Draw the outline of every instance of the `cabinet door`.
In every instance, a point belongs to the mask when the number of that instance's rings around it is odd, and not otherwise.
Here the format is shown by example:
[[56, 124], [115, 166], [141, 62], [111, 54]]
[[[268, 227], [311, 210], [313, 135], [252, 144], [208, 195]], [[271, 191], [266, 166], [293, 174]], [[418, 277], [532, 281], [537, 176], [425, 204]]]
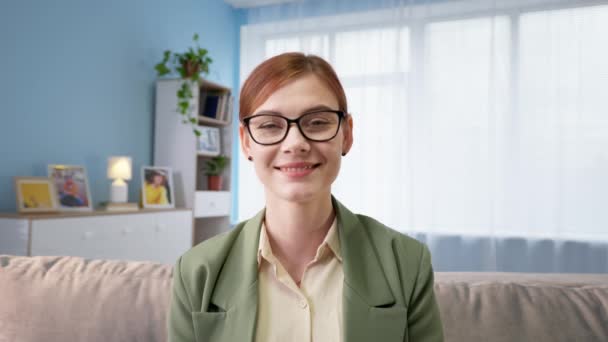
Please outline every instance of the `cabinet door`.
[[154, 233], [155, 245], [158, 247], [154, 249], [155, 260], [162, 263], [170, 264], [174, 264], [179, 256], [186, 252], [192, 245], [192, 228], [193, 222], [192, 211], [174, 211], [156, 214], [155, 219]]
[[117, 224], [116, 216], [101, 216], [97, 217], [81, 217], [32, 220], [31, 255], [65, 255], [99, 259], [119, 259], [120, 257], [117, 253], [122, 247], [116, 237], [121, 236], [124, 228]]
[[25, 219], [0, 218], [0, 254], [15, 255], [25, 256], [28, 255], [29, 225], [29, 220]]

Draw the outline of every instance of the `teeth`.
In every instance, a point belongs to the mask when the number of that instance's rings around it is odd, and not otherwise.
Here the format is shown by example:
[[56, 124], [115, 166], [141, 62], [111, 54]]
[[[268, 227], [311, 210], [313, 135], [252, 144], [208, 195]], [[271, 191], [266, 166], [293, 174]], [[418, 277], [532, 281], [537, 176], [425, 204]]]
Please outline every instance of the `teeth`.
[[283, 171], [292, 172], [302, 171], [304, 170], [311, 169], [314, 167], [312, 166], [305, 166], [307, 167], [297, 168], [282, 168]]

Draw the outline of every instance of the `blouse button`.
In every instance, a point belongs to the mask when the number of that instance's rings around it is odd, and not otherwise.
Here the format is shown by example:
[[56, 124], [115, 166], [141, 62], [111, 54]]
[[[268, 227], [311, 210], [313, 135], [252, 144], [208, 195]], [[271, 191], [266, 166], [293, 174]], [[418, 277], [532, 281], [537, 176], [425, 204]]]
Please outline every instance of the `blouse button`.
[[302, 309], [306, 308], [308, 304], [307, 303], [304, 299], [300, 299], [299, 301], [299, 305]]

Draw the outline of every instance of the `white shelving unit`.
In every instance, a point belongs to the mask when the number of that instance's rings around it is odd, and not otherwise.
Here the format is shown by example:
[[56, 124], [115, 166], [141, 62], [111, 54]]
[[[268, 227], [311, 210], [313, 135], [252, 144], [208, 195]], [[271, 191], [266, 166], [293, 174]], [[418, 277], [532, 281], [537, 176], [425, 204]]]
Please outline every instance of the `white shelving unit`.
[[[232, 140], [231, 119], [233, 115], [228, 115], [229, 121], [208, 118], [199, 116], [199, 125], [211, 126], [220, 128], [221, 140], [221, 154], [225, 155], [230, 159], [227, 166], [223, 172], [223, 191], [207, 191], [207, 177], [203, 172], [205, 161], [212, 157], [200, 156], [197, 151], [198, 139], [194, 134], [191, 125], [182, 123], [182, 116], [177, 111], [177, 92], [181, 84], [181, 80], [175, 79], [157, 80], [156, 89], [154, 152], [153, 165], [158, 166], [164, 166], [172, 168], [174, 181], [175, 203], [178, 208], [188, 208], [193, 210], [193, 231], [192, 240], [194, 245], [214, 235], [230, 229], [231, 194]], [[191, 103], [191, 110], [195, 113], [199, 113], [199, 96], [200, 90], [230, 92], [230, 88], [204, 80], [199, 83], [199, 89], [191, 89], [194, 96]]]

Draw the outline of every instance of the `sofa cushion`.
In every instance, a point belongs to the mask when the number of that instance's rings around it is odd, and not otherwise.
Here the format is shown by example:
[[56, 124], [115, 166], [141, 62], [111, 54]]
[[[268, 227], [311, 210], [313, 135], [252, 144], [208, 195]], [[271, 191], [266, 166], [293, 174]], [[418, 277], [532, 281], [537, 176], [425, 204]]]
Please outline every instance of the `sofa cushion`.
[[166, 341], [166, 322], [171, 282], [171, 266], [144, 262], [87, 260], [75, 257], [18, 257], [0, 256], [0, 342], [68, 341]]
[[439, 303], [447, 342], [452, 341], [486, 341], [505, 342], [509, 341], [560, 342], [584, 341], [589, 342], [608, 342], [608, 275], [497, 273], [436, 273], [435, 289]]

